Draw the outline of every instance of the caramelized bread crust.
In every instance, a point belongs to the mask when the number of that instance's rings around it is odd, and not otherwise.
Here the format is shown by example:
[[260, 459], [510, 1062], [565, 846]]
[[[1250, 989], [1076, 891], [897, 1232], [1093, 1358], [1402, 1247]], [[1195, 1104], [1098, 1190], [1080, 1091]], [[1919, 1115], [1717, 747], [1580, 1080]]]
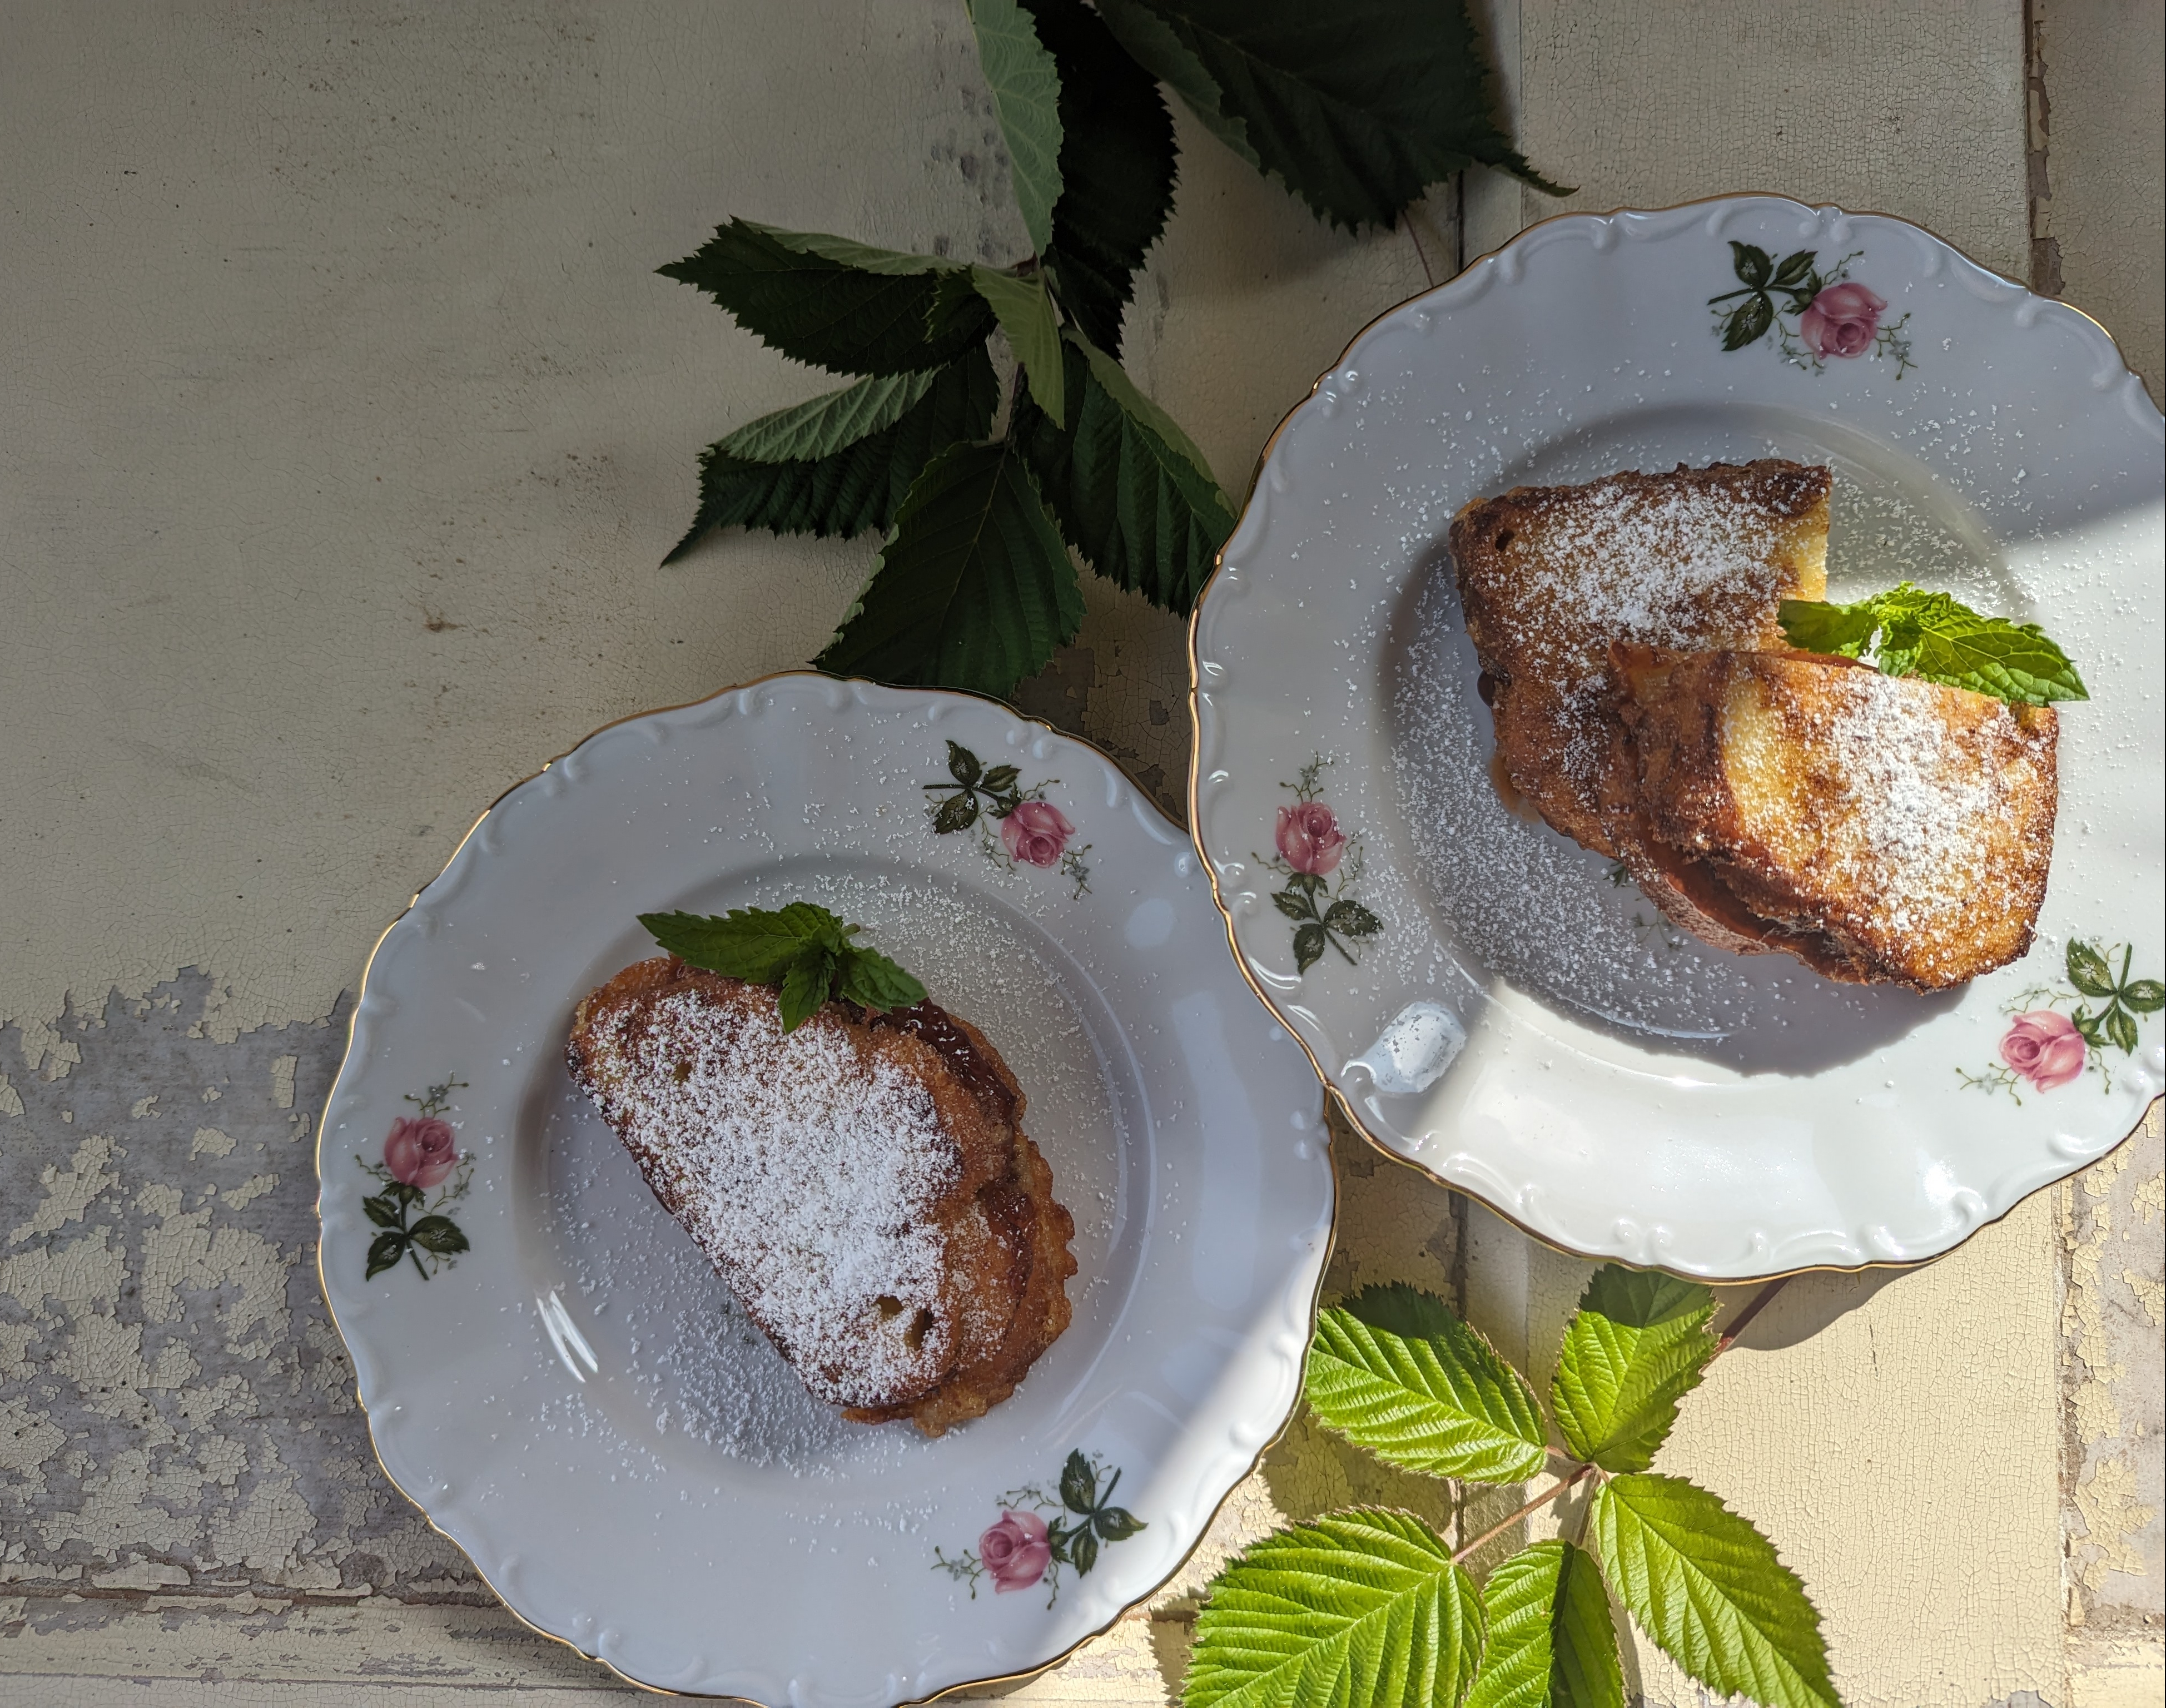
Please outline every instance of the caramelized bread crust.
[[568, 1066], [631, 1153], [656, 1198], [685, 1228], [814, 1393], [860, 1422], [909, 1419], [931, 1436], [1004, 1400], [1071, 1319], [1064, 1283], [1075, 1272], [1073, 1218], [1054, 1198], [1050, 1169], [1019, 1125], [1027, 1102], [1019, 1083], [981, 1032], [929, 1002], [867, 1020], [853, 1007], [832, 1002], [788, 1035], [781, 1033], [774, 991], [663, 957], [627, 967], [578, 1004], [567, 1048]]
[[1619, 646], [1614, 655], [1614, 706], [1637, 775], [1630, 810], [1610, 810], [1612, 840], [1646, 893], [1684, 927], [1725, 948], [1786, 950], [1834, 979], [1897, 982], [1925, 992], [1958, 985], [2019, 958], [2029, 949], [2047, 885], [2058, 799], [2056, 713], [1915, 678], [1890, 678], [1852, 660], [1797, 653], [1697, 652]]
[[1524, 487], [1464, 507], [1449, 535], [1468, 632], [1478, 652], [1495, 725], [1498, 757], [1511, 782], [1555, 828], [1597, 852], [1619, 858], [1603, 810], [1631, 794], [1607, 693], [1609, 647], [1618, 642], [1679, 649], [1783, 649], [1777, 615], [1781, 600], [1824, 596], [1830, 474], [1826, 468], [1772, 459], [1653, 474], [1624, 473], [1577, 487]]

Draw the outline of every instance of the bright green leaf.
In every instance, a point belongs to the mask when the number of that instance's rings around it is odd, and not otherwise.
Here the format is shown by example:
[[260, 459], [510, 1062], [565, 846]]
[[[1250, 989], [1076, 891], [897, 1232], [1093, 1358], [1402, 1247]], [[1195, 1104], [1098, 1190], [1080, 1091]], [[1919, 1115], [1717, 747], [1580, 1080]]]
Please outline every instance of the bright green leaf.
[[1041, 41], [1030, 16], [1013, 0], [965, 0], [979, 47], [980, 64], [990, 87], [1011, 161], [1016, 198], [1034, 250], [1042, 256], [1051, 246], [1054, 209], [1062, 193], [1061, 80], [1053, 55]]
[[1123, 50], [1097, 13], [1079, 0], [1021, 0], [1059, 68], [1061, 195], [1053, 209], [1052, 244], [1040, 256], [1061, 306], [1090, 341], [1117, 356], [1134, 274], [1163, 230], [1172, 204], [1178, 158], [1172, 121], [1155, 79]]
[[1054, 309], [1042, 272], [1022, 278], [981, 266], [973, 266], [970, 275], [975, 288], [992, 309], [1028, 377], [1031, 394], [1039, 408], [1056, 422], [1066, 420], [1065, 367], [1060, 335]]
[[815, 662], [823, 669], [900, 683], [948, 685], [1002, 695], [1022, 677], [1039, 670], [1080, 624], [1084, 606], [1073, 563], [1028, 469], [1009, 445], [953, 445], [929, 463], [905, 501], [879, 564], [835, 639]]
[[997, 380], [982, 344], [969, 348], [959, 360], [930, 374], [868, 380], [867, 386], [931, 381], [923, 395], [894, 421], [819, 458], [780, 462], [750, 461], [729, 451], [735, 435], [710, 447], [701, 458], [701, 502], [694, 523], [663, 562], [676, 562], [711, 529], [732, 526], [845, 537], [890, 526], [911, 484], [935, 452], [958, 440], [980, 440], [989, 431], [998, 402]]
[[1482, 1650], [1482, 1612], [1475, 1587], [1444, 1542], [1413, 1515], [1381, 1510], [1355, 1510], [1328, 1515], [1271, 1536], [1234, 1560], [1212, 1584], [1197, 1623], [1196, 1642], [1183, 1686], [1183, 1708], [1458, 1708], [1472, 1679]]
[[1071, 335], [1065, 340], [1068, 389], [1074, 402], [1072, 431], [1062, 431], [1043, 413], [1019, 403], [1010, 432], [1023, 448], [1069, 540], [1099, 573], [1180, 614], [1190, 611], [1235, 521], [1231, 506], [1184, 434], [1128, 382], [1118, 366]]
[[1678, 1400], [1698, 1384], [1716, 1345], [1708, 1329], [1715, 1305], [1710, 1289], [1655, 1272], [1631, 1270], [1610, 1263], [1593, 1276], [1567, 1331], [1551, 1391], [1552, 1409], [1572, 1453], [1614, 1472], [1646, 1469], [1674, 1422]]
[[706, 292], [763, 341], [800, 361], [848, 373], [878, 375], [934, 368], [953, 361], [990, 331], [992, 318], [959, 265], [940, 257], [880, 250], [829, 235], [792, 232], [740, 219], [723, 226], [695, 254], [658, 271]]
[[1609, 1479], [1591, 1504], [1588, 1533], [1609, 1583], [1643, 1631], [1690, 1676], [1722, 1695], [1743, 1695], [1771, 1708], [1840, 1708], [1820, 1630], [1820, 1618], [1795, 1574], [1782, 1565], [1772, 1546], [1754, 1526], [1711, 1494], [1680, 1478], [1628, 1474]]
[[892, 426], [926, 396], [939, 376], [937, 369], [864, 378], [851, 385], [756, 419], [720, 441], [716, 448], [739, 459], [771, 463], [824, 458], [864, 438]]
[[1873, 662], [1886, 675], [1918, 677], [2018, 703], [2041, 704], [2089, 697], [2071, 659], [2039, 627], [1977, 612], [1943, 592], [1923, 590], [1907, 582], [1847, 605], [1784, 600], [1778, 617], [1793, 646], [1857, 658], [1873, 648]]
[[1497, 1568], [1482, 1588], [1488, 1642], [1466, 1708], [1622, 1708], [1624, 1687], [1609, 1597], [1592, 1557], [1564, 1540], [1538, 1541]]
[[1100, 11], [1128, 50], [1168, 82], [1213, 130], [1288, 184], [1320, 214], [1341, 225], [1389, 225], [1430, 185], [1473, 163], [1498, 167], [1543, 189], [1555, 190], [1514, 149], [1493, 119], [1487, 73], [1465, 0], [1342, 0], [1332, 6], [1259, 7], [1249, 0], [1100, 0]]
[[1522, 1482], [1542, 1469], [1547, 1457], [1542, 1419], [1531, 1390], [1483, 1338], [1458, 1319], [1441, 1300], [1405, 1285], [1370, 1288], [1320, 1314], [1305, 1377], [1306, 1396], [1321, 1421], [1390, 1464], [1437, 1476], [1496, 1483]]
[[1843, 605], [1809, 600], [1784, 600], [1778, 606], [1778, 621], [1788, 644], [1805, 652], [1855, 658], [1868, 645], [1879, 627], [1879, 617], [1869, 601]]

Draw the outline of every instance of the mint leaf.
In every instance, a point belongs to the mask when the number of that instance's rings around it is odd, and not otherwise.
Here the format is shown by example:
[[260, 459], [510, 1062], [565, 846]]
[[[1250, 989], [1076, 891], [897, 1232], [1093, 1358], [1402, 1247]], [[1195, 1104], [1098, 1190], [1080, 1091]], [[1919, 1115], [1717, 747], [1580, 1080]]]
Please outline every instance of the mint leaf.
[[770, 463], [823, 458], [893, 425], [919, 402], [938, 378], [938, 370], [921, 371], [874, 377], [759, 418], [725, 436], [715, 448], [742, 460]]
[[872, 1013], [914, 1006], [927, 1000], [927, 991], [921, 982], [890, 959], [876, 951], [853, 946], [844, 954], [834, 987], [835, 995]]
[[1873, 661], [1884, 674], [1920, 678], [1992, 695], [2010, 703], [2041, 704], [2089, 697], [2073, 663], [2037, 626], [1979, 614], [1944, 593], [1923, 590], [1908, 583], [1846, 605], [1785, 600], [1778, 607], [1778, 620], [1790, 644], [1811, 651], [1862, 658], [1873, 648]]
[[1319, 1315], [1305, 1376], [1305, 1394], [1320, 1421], [1388, 1463], [1436, 1476], [1497, 1483], [1521, 1482], [1540, 1470], [1546, 1460], [1545, 1435], [1534, 1395], [1524, 1382], [1477, 1333], [1460, 1320], [1440, 1299], [1410, 1287], [1396, 1285], [1368, 1289]]
[[1783, 600], [1778, 605], [1778, 619], [1788, 642], [1799, 649], [1820, 654], [1855, 658], [1859, 657], [1881, 625], [1875, 601], [1870, 600], [1851, 605], [1838, 605], [1819, 601]]
[[1594, 1498], [1588, 1531], [1608, 1579], [1641, 1630], [1690, 1676], [1720, 1695], [1743, 1695], [1771, 1708], [1841, 1708], [1828, 1668], [1818, 1616], [1796, 1575], [1782, 1565], [1772, 1544], [1750, 1523], [1708, 1493], [1682, 1479], [1647, 1474], [1612, 1478]]
[[1177, 158], [1173, 123], [1155, 79], [1124, 53], [1102, 19], [1080, 0], [1021, 0], [1035, 21], [1038, 38], [1054, 56], [1059, 78], [1061, 196], [1053, 210], [1051, 245], [1040, 252], [1062, 308], [1089, 341], [1117, 356], [1125, 309], [1133, 296], [1133, 278], [1163, 229], [1172, 204]]
[[1488, 1640], [1466, 1708], [1623, 1708], [1623, 1684], [1609, 1596], [1591, 1556], [1561, 1538], [1535, 1543], [1498, 1567], [1482, 1589]]
[[1320, 1704], [1372, 1708], [1458, 1708], [1471, 1683], [1483, 1642], [1483, 1612], [1473, 1584], [1440, 1540], [1412, 1514], [1359, 1509], [1325, 1516], [1271, 1536], [1236, 1557], [1213, 1581], [1197, 1621], [1195, 1645], [1181, 1691], [1184, 1708]]
[[1011, 346], [1028, 376], [1031, 394], [1039, 408], [1055, 421], [1065, 420], [1065, 377], [1060, 336], [1054, 307], [1042, 272], [1025, 278], [981, 266], [972, 266], [971, 277], [975, 288], [991, 307]]
[[1067, 538], [1100, 574], [1179, 614], [1190, 611], [1235, 521], [1231, 505], [1185, 433], [1129, 382], [1117, 363], [1072, 332], [1065, 336], [1068, 390], [1075, 399], [1073, 431], [1063, 431], [1042, 412], [1019, 404], [1010, 430], [1039, 479]]
[[688, 965], [755, 983], [777, 984], [808, 944], [839, 950], [847, 944], [843, 922], [827, 909], [799, 902], [779, 910], [737, 908], [722, 916], [702, 916], [683, 912], [641, 914], [638, 920], [661, 947]]
[[1061, 82], [1053, 56], [1040, 40], [1031, 19], [1013, 0], [965, 0], [976, 38], [981, 66], [990, 87], [1011, 161], [1015, 196], [1034, 251], [1043, 256], [1052, 242], [1053, 209], [1062, 192]]
[[1246, 158], [1278, 176], [1325, 219], [1343, 225], [1389, 225], [1431, 184], [1471, 164], [1492, 165], [1546, 190], [1556, 190], [1514, 151], [1492, 117], [1485, 70], [1465, 0], [1343, 0], [1334, 7], [1256, 7], [1247, 0], [1101, 0], [1099, 9], [1125, 48], [1173, 87], [1204, 121]]
[[846, 373], [877, 375], [938, 367], [954, 360], [991, 331], [991, 316], [959, 264], [939, 257], [876, 249], [827, 234], [797, 233], [738, 219], [722, 227], [695, 254], [658, 271], [706, 292], [764, 341], [800, 361]]
[[795, 1029], [826, 1003], [832, 985], [839, 957], [833, 951], [814, 941], [803, 944], [785, 968], [779, 989], [779, 1013], [785, 1034]]
[[880, 563], [834, 640], [815, 662], [820, 669], [899, 683], [948, 685], [1001, 695], [1049, 662], [1054, 647], [1073, 637], [1084, 613], [1075, 568], [1028, 472], [1008, 444], [951, 446], [930, 462], [905, 500]]
[[[934, 452], [957, 440], [982, 438], [990, 428], [998, 402], [997, 380], [982, 344], [971, 347], [956, 362], [933, 372], [924, 395], [893, 422], [826, 456], [773, 463], [748, 460], [730, 450], [737, 434], [711, 447], [701, 458], [701, 501], [692, 526], [663, 562], [676, 562], [712, 528], [734, 526], [846, 537], [890, 526], [911, 485]], [[890, 379], [873, 379], [867, 385], [893, 383]]]
[[1611, 1263], [1595, 1272], [1567, 1329], [1551, 1391], [1552, 1407], [1572, 1453], [1614, 1473], [1644, 1470], [1674, 1424], [1678, 1399], [1697, 1385], [1717, 1345], [1707, 1329], [1715, 1306], [1710, 1289], [1655, 1272], [1633, 1271]]

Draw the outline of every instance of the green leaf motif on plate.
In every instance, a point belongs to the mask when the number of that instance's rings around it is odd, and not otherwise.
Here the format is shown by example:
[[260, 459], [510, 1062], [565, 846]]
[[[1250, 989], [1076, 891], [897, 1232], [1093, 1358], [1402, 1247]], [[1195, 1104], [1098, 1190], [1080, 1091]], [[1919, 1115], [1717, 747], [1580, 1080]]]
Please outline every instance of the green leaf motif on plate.
[[1831, 1676], [1818, 1616], [1796, 1575], [1783, 1566], [1767, 1538], [1713, 1495], [1680, 1478], [1635, 1473], [1612, 1478], [1594, 1497], [1588, 1531], [1607, 1578], [1640, 1629], [1690, 1676], [1720, 1695], [1745, 1695], [1770, 1708], [1841, 1708]]
[[1218, 1579], [1200, 1615], [1182, 1697], [1185, 1708], [1263, 1708], [1315, 1704], [1340, 1708], [1458, 1708], [1471, 1684], [1483, 1647], [1483, 1612], [1476, 1587], [1441, 1539], [1410, 1513], [1357, 1509], [1322, 1517], [1269, 1536], [1239, 1556]]
[[1053, 55], [1041, 41], [1030, 15], [1013, 0], [965, 0], [976, 38], [980, 64], [991, 91], [1010, 159], [1015, 197], [1034, 251], [1043, 255], [1051, 245], [1054, 209], [1062, 193], [1061, 82]]
[[1717, 1346], [1708, 1329], [1715, 1305], [1710, 1289], [1655, 1272], [1635, 1271], [1609, 1263], [1593, 1276], [1567, 1330], [1551, 1389], [1551, 1406], [1572, 1454], [1614, 1473], [1644, 1470], [1670, 1431], [1680, 1399], [1697, 1385]]
[[1435, 1476], [1494, 1483], [1519, 1483], [1540, 1472], [1548, 1458], [1543, 1420], [1531, 1389], [1480, 1335], [1460, 1320], [1440, 1298], [1403, 1284], [1367, 1288], [1346, 1303], [1320, 1313], [1304, 1381], [1307, 1397], [1320, 1421], [1390, 1464]]
[[1482, 1589], [1488, 1640], [1466, 1708], [1623, 1708], [1623, 1683], [1609, 1594], [1591, 1556], [1566, 1541], [1556, 1538], [1534, 1544], [1498, 1566]]

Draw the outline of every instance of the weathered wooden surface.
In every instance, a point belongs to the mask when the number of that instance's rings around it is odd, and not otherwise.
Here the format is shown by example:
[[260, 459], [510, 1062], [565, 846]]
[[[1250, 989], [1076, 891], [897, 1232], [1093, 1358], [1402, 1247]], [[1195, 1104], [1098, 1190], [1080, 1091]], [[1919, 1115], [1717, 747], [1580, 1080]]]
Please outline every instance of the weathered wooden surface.
[[[0, 715], [0, 1703], [468, 1702], [482, 1688], [564, 1704], [624, 1687], [510, 1618], [377, 1470], [313, 1274], [310, 1139], [366, 945], [490, 796], [601, 722], [803, 658], [855, 589], [869, 547], [737, 537], [664, 573], [700, 442], [817, 383], [650, 272], [728, 212], [1007, 260], [1017, 241], [996, 137], [953, 0], [835, 0], [791, 8], [533, 1], [414, 13], [357, 4], [6, 10], [0, 111], [10, 178], [0, 419], [0, 577], [11, 627]], [[1773, 1531], [1826, 1609], [1838, 1673], [1853, 1703], [2110, 1705], [2158, 1699], [2161, 1144], [2149, 1137], [1923, 1272], [1796, 1282], [1696, 1396], [1667, 1463], [1704, 1478]], [[2037, 0], [2028, 87], [2022, 9], [2007, 0], [1799, 6], [1527, 0], [1487, 8], [1524, 145], [1594, 207], [1761, 188], [1905, 213], [2010, 272], [2048, 262], [2140, 360], [2158, 360], [2158, 8]], [[1406, 235], [1333, 235], [1186, 123], [1181, 200], [1129, 323], [1135, 368], [1238, 488], [1270, 429], [1364, 320], [1554, 204], [1486, 178], [1436, 193]], [[1360, 1149], [1341, 1145], [1347, 1200], [1334, 1286], [1399, 1277], [1462, 1292], [1477, 1321], [1540, 1374], [1584, 1270]], [[1181, 1583], [1016, 1700], [1163, 1703], [1179, 1678], [1195, 1591], [1224, 1551], [1285, 1516], [1382, 1497], [1456, 1521], [1440, 1488], [1387, 1474], [1299, 1424], [1239, 1494]], [[1027, 708], [1099, 739], [1171, 802], [1186, 764], [1181, 628], [1094, 583], [1085, 634], [1021, 695]], [[1652, 1658], [1635, 1659], [1634, 1689], [1662, 1703], [1697, 1698]]]

